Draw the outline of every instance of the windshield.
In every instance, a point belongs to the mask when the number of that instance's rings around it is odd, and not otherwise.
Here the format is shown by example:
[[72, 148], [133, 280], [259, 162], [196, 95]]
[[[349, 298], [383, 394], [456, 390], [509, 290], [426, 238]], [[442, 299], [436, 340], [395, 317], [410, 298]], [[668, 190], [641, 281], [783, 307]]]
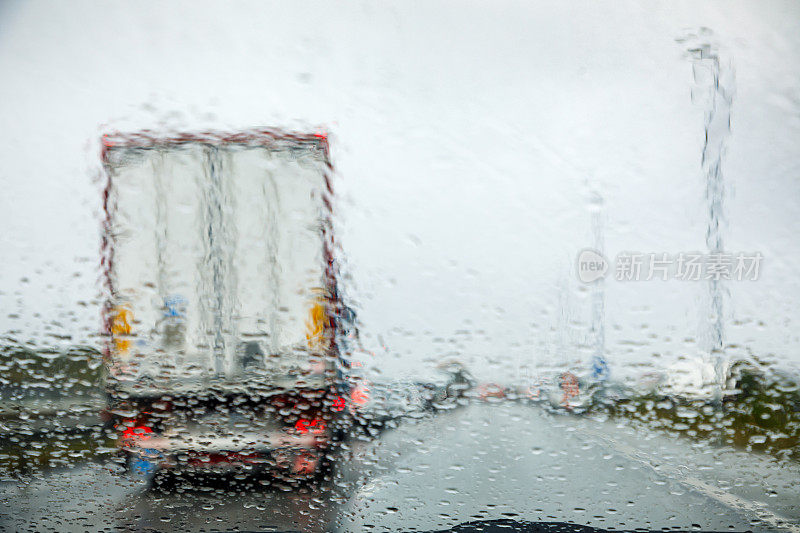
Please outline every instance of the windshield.
[[795, 0], [592, 0], [260, 1], [54, 2], [0, 1], [0, 531], [316, 532], [671, 531], [800, 532], [800, 219], [800, 4]]

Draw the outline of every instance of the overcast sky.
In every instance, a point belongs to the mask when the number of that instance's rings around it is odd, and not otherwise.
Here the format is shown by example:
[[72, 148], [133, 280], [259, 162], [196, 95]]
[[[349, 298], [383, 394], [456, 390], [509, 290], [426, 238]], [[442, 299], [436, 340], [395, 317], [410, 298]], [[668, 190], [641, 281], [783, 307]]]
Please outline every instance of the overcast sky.
[[[700, 93], [710, 85], [685, 51], [692, 42], [716, 43], [721, 66], [734, 93], [723, 170], [726, 249], [764, 254], [760, 281], [730, 283], [725, 298], [726, 341], [733, 356], [755, 354], [787, 366], [798, 361], [799, 284], [795, 269], [800, 250], [800, 5], [795, 2], [516, 2], [323, 2], [291, 3], [73, 3], [7, 2], [0, 6], [0, 244], [0, 331], [45, 345], [92, 342], [100, 328], [98, 274], [100, 228], [99, 137], [103, 131], [237, 129], [258, 126], [330, 131], [337, 198], [337, 228], [348, 291], [359, 312], [366, 343], [387, 375], [416, 375], [446, 356], [457, 356], [481, 374], [507, 380], [549, 366], [586, 367], [594, 293], [575, 278], [575, 258], [581, 249], [601, 243], [608, 258], [624, 251], [660, 252], [703, 251], [709, 214], [701, 158], [708, 101]], [[622, 374], [666, 368], [682, 356], [702, 353], [708, 329], [708, 286], [701, 282], [616, 282], [605, 282], [605, 349], [611, 366]], [[683, 43], [676, 40], [703, 26], [714, 34]]]

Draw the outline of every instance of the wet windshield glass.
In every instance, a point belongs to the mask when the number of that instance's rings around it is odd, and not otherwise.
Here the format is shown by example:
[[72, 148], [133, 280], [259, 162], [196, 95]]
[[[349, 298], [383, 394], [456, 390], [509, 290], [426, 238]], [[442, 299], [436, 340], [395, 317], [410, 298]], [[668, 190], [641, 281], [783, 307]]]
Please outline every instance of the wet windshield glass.
[[0, 7], [0, 239], [0, 531], [800, 531], [800, 305], [800, 282], [793, 267], [800, 259], [800, 7], [792, 2], [741, 3], [500, 2], [90, 4], [3, 3]]

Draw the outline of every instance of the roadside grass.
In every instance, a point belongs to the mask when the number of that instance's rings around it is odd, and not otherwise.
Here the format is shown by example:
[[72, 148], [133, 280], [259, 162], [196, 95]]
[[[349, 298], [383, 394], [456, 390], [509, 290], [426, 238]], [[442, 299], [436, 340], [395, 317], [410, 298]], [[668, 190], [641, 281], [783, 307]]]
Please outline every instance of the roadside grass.
[[800, 460], [800, 384], [792, 378], [761, 368], [749, 363], [737, 363], [733, 369], [734, 388], [726, 392], [722, 400], [713, 401], [684, 399], [660, 395], [656, 393], [594, 404], [588, 411], [596, 413], [606, 413], [615, 418], [628, 419], [652, 429], [714, 445], [729, 446], [750, 452], [767, 454], [780, 459]]
[[[48, 469], [71, 466], [88, 461], [99, 461], [114, 457], [116, 437], [112, 429], [104, 427], [99, 415], [104, 405], [102, 356], [97, 350], [80, 346], [64, 351], [35, 349], [10, 342], [0, 346], [0, 479], [14, 479]], [[619, 395], [613, 399], [596, 396], [584, 413], [589, 414], [604, 414], [620, 420], [625, 419], [651, 429], [713, 445], [727, 446], [800, 462], [800, 384], [790, 377], [774, 372], [768, 367], [744, 362], [734, 365], [732, 376], [734, 387], [719, 401], [683, 399], [654, 393]]]

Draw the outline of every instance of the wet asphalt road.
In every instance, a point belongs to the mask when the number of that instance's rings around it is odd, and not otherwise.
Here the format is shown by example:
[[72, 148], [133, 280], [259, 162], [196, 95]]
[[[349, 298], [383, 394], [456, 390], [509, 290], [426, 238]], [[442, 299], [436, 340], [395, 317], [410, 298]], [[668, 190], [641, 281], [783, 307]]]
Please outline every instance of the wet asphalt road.
[[71, 470], [50, 472], [23, 484], [0, 485], [0, 525], [6, 531], [399, 531], [434, 531], [477, 520], [507, 519], [536, 522], [568, 522], [606, 529], [699, 529], [707, 531], [800, 531], [800, 464], [780, 464], [767, 457], [701, 446], [602, 420], [546, 413], [539, 408], [510, 403], [472, 405], [419, 420], [410, 420], [372, 441], [352, 441], [338, 460], [334, 480], [319, 487], [288, 490], [272, 488], [234, 493], [219, 483], [210, 489], [199, 486], [184, 492], [147, 490], [144, 484], [103, 465], [87, 465]]

